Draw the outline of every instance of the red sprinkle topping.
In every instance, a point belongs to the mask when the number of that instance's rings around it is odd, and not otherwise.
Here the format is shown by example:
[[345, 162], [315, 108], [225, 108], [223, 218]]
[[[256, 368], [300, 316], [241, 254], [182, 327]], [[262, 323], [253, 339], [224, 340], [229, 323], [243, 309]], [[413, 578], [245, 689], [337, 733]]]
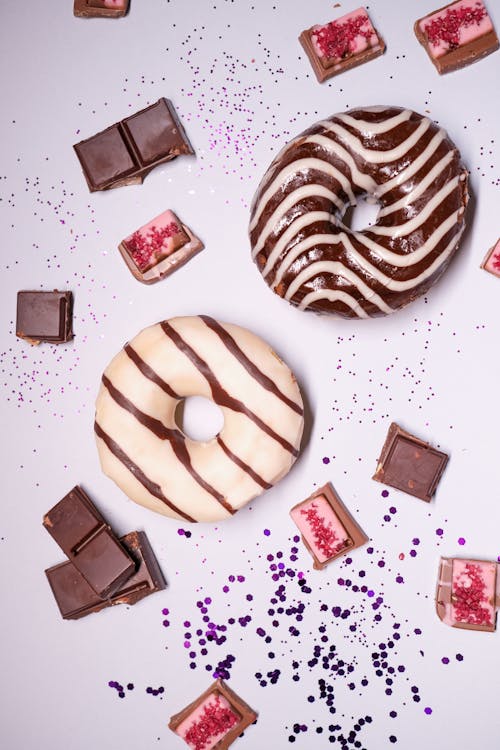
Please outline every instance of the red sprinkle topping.
[[491, 614], [491, 610], [485, 607], [483, 603], [488, 603], [488, 596], [485, 591], [486, 585], [481, 573], [481, 567], [476, 564], [468, 563], [465, 567], [465, 571], [456, 578], [453, 582], [453, 588], [452, 599], [455, 611], [455, 615], [457, 622], [463, 622], [477, 625], [492, 624]]
[[479, 25], [482, 20], [487, 16], [487, 12], [480, 2], [476, 2], [474, 8], [472, 5], [463, 7], [456, 9], [450, 8], [444, 13], [424, 26], [429, 42], [434, 45], [444, 42], [448, 45], [450, 49], [456, 49], [460, 44], [460, 30], [471, 25]]
[[354, 18], [351, 18], [344, 22], [337, 21], [333, 21], [320, 28], [313, 31], [313, 35], [323, 55], [328, 58], [335, 59], [342, 59], [354, 53], [355, 49], [355, 40], [357, 36], [362, 36], [369, 40], [373, 34], [373, 30], [369, 26], [366, 30], [362, 28], [370, 21], [366, 15], [361, 15]]
[[493, 255], [492, 262], [492, 264], [495, 270], [499, 270], [500, 272], [500, 251]]
[[204, 750], [211, 740], [225, 735], [239, 720], [236, 714], [228, 707], [221, 705], [220, 696], [216, 693], [214, 701], [204, 706], [202, 714], [198, 720], [192, 724], [184, 736], [185, 741], [195, 750]]
[[160, 254], [164, 247], [165, 241], [176, 235], [181, 231], [176, 222], [171, 222], [159, 230], [153, 225], [146, 233], [141, 230], [137, 230], [126, 243], [127, 248], [138, 268], [142, 270], [150, 265], [152, 258]]
[[344, 542], [339, 540], [335, 532], [331, 527], [331, 522], [326, 523], [324, 517], [320, 516], [316, 505], [312, 503], [309, 508], [301, 509], [301, 514], [305, 516], [308, 523], [313, 534], [315, 543], [327, 558], [331, 558], [335, 554], [344, 546]]

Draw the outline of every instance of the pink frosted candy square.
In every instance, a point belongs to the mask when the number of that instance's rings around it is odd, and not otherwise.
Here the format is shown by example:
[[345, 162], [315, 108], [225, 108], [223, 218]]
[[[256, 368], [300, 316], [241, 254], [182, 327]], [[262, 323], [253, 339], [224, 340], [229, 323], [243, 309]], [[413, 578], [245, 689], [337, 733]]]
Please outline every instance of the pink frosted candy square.
[[221, 693], [215, 691], [209, 694], [174, 730], [186, 743], [193, 750], [212, 750], [227, 734], [230, 730], [240, 722], [240, 718], [233, 710], [229, 702]]
[[351, 540], [344, 527], [338, 518], [330, 504], [322, 494], [294, 507], [290, 512], [291, 516], [311, 550], [319, 561], [323, 563], [335, 556], [349, 544]]
[[380, 43], [377, 34], [364, 8], [359, 8], [327, 24], [313, 26], [310, 32], [312, 44], [319, 59], [323, 62], [339, 61], [358, 54]]
[[488, 252], [481, 265], [481, 268], [498, 277], [500, 277], [500, 238], [496, 243]]
[[493, 30], [493, 25], [482, 0], [460, 0], [420, 20], [419, 27], [427, 39], [429, 53], [433, 58], [438, 58], [454, 49], [464, 46]]
[[147, 223], [123, 241], [124, 246], [139, 270], [143, 272], [154, 266], [190, 241], [179, 220], [171, 210], [167, 210]]
[[494, 626], [495, 619], [496, 581], [497, 563], [454, 558], [452, 568], [451, 607], [451, 622], [471, 626]]

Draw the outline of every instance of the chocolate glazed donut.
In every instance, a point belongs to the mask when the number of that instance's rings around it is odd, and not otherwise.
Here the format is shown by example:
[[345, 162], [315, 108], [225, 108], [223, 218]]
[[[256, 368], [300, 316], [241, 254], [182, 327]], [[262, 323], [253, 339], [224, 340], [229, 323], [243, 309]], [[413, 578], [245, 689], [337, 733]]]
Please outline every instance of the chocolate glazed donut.
[[[265, 173], [252, 204], [250, 230], [253, 257], [269, 286], [280, 296], [299, 308], [351, 318], [364, 318], [392, 313], [426, 292], [443, 273], [457, 249], [464, 229], [465, 208], [468, 200], [467, 171], [461, 162], [460, 154], [444, 130], [429, 119], [410, 110], [387, 105], [351, 110], [317, 123], [285, 146]], [[361, 231], [353, 231], [342, 223], [344, 212], [362, 196], [380, 206], [375, 225]]]

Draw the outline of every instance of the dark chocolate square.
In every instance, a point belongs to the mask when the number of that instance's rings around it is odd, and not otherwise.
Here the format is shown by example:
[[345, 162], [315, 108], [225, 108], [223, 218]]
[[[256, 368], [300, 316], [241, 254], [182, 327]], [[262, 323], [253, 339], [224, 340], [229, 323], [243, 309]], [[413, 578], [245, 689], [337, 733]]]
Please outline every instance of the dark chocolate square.
[[17, 297], [16, 335], [33, 343], [46, 342], [59, 344], [64, 343], [73, 338], [72, 323], [72, 293], [67, 291], [62, 292], [56, 291], [19, 291]]
[[427, 443], [404, 431], [393, 422], [390, 427], [378, 464], [374, 479], [428, 502], [431, 500], [448, 460], [447, 454], [434, 448]]
[[43, 525], [96, 593], [99, 597], [108, 597], [123, 585], [135, 571], [135, 562], [120, 543], [93, 503], [80, 486], [76, 486], [43, 517]]
[[168, 100], [162, 97], [158, 102], [123, 120], [123, 124], [141, 161], [145, 165], [149, 165], [161, 159], [163, 161], [174, 158], [179, 155], [193, 153], [192, 149], [178, 120], [172, 106]]
[[65, 619], [77, 619], [110, 606], [121, 604], [133, 605], [148, 595], [165, 588], [166, 584], [158, 564], [145, 533], [136, 531], [121, 537], [120, 542], [135, 561], [137, 568], [135, 573], [109, 598], [100, 598], [71, 561], [66, 561], [50, 568], [45, 571], [48, 580], [62, 616]]
[[91, 191], [102, 189], [130, 175], [137, 170], [138, 165], [131, 154], [123, 136], [119, 125], [115, 124], [103, 131], [75, 145], [74, 148], [79, 159]]

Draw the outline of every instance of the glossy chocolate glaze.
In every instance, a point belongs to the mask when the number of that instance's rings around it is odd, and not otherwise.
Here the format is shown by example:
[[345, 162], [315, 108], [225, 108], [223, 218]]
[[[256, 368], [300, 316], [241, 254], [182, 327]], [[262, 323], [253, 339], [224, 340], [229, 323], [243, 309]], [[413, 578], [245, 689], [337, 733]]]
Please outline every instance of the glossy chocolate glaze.
[[[397, 107], [382, 106], [352, 110], [317, 123], [288, 144], [273, 161], [256, 192], [251, 211], [250, 236], [254, 259], [272, 290], [298, 307], [349, 317], [369, 317], [389, 313], [404, 306], [428, 290], [442, 274], [458, 248], [468, 199], [467, 172], [453, 143], [438, 125], [417, 113]], [[341, 223], [345, 209], [364, 196], [379, 203], [380, 209], [375, 226], [356, 233]]]

